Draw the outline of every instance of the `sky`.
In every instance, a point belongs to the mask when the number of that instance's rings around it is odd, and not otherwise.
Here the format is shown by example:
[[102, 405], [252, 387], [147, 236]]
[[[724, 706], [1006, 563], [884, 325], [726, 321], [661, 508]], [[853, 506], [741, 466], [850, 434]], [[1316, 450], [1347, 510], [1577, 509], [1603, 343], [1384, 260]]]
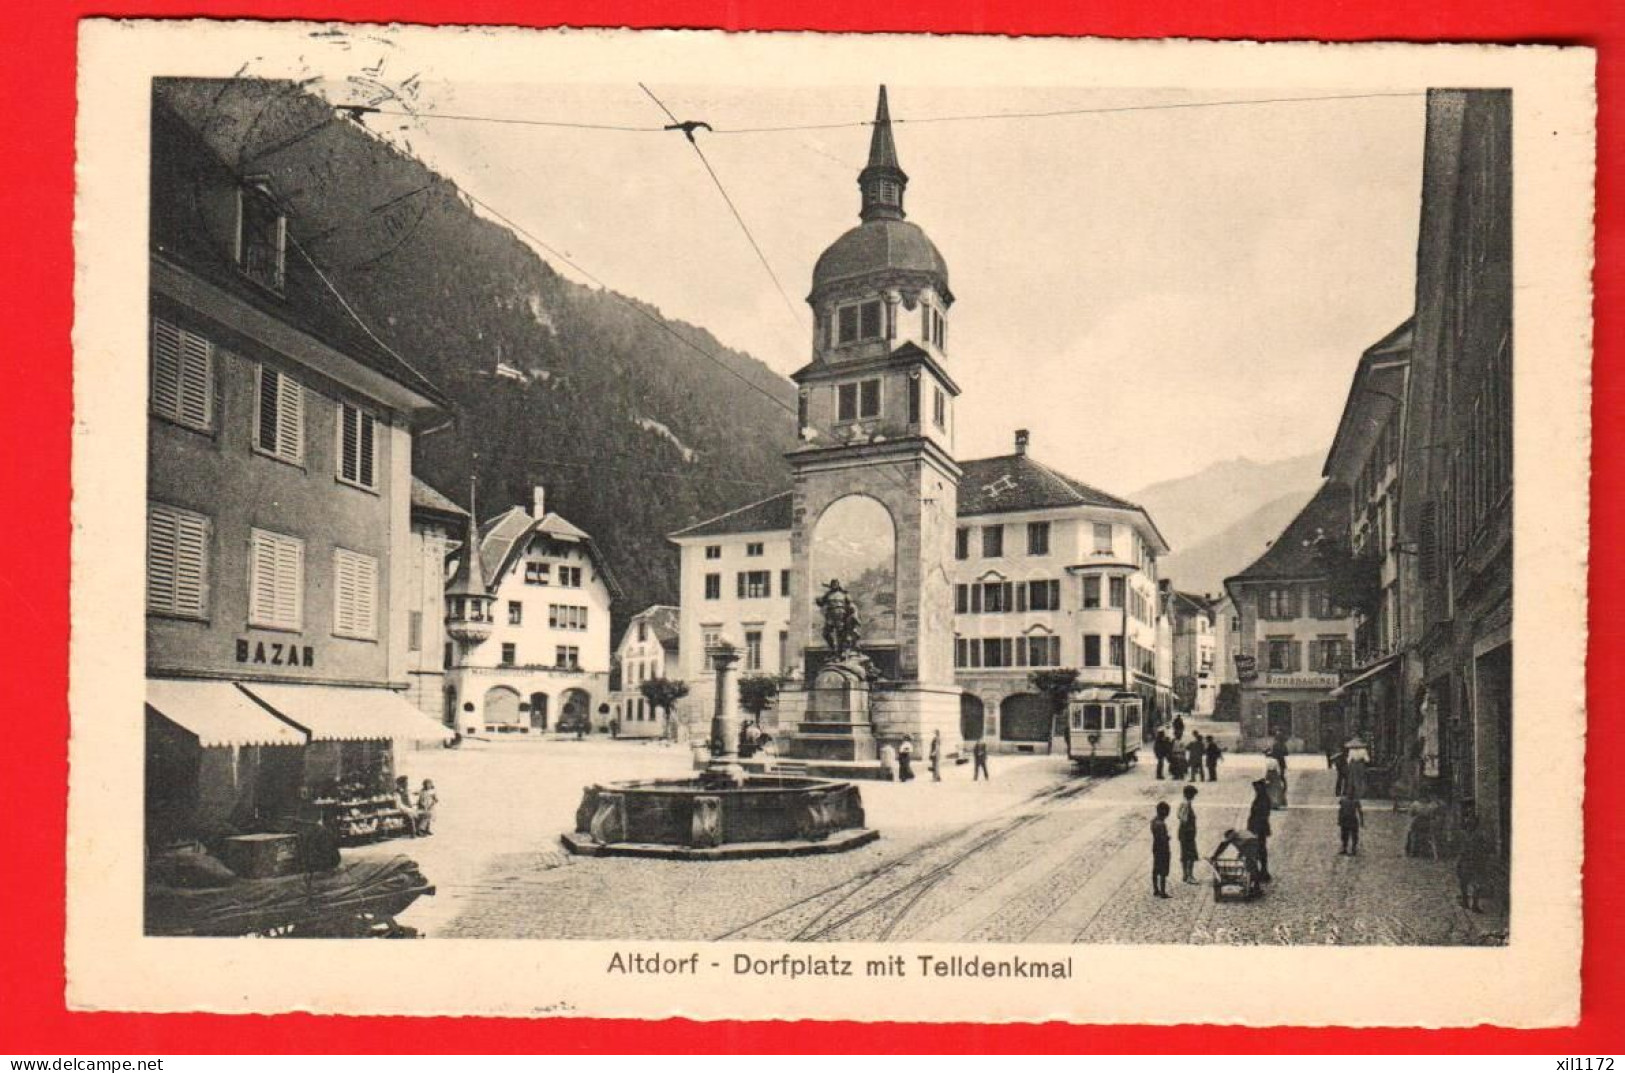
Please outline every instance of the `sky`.
[[[1119, 495], [1235, 457], [1271, 460], [1327, 449], [1359, 354], [1411, 312], [1425, 106], [1422, 95], [1178, 109], [1173, 104], [1282, 97], [1281, 91], [918, 87], [888, 87], [910, 219], [924, 228], [948, 261], [956, 301], [950, 312], [947, 364], [959, 383], [957, 455], [966, 458], [1009, 453], [1014, 429], [1030, 429], [1036, 458]], [[809, 360], [812, 334], [805, 299], [817, 255], [858, 220], [857, 174], [866, 158], [877, 87], [651, 85], [677, 118], [707, 120], [719, 133], [698, 132], [708, 158], [791, 301], [781, 294], [683, 136], [454, 120], [436, 114], [657, 127], [668, 120], [638, 86], [459, 83], [423, 85], [411, 116], [370, 116], [367, 123], [621, 292], [636, 296], [787, 373]], [[937, 117], [1151, 106], [1155, 109], [1066, 116], [922, 122]], [[723, 134], [733, 128], [850, 123], [820, 130]]]

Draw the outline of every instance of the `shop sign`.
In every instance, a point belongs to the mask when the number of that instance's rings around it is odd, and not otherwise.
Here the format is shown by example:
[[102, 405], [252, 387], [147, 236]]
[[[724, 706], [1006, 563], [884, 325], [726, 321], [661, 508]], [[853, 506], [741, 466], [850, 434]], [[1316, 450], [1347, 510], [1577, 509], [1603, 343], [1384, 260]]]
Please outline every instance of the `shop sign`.
[[1234, 657], [1238, 677], [1240, 681], [1246, 682], [1256, 680], [1257, 674], [1256, 657], [1251, 654], [1238, 653]]
[[1270, 687], [1289, 688], [1330, 688], [1338, 685], [1338, 678], [1337, 674], [1302, 672], [1298, 673], [1270, 673], [1265, 676], [1265, 685]]
[[304, 667], [314, 667], [314, 650], [312, 646], [270, 641], [258, 641], [239, 637], [235, 643], [235, 658], [238, 663], [269, 666]]

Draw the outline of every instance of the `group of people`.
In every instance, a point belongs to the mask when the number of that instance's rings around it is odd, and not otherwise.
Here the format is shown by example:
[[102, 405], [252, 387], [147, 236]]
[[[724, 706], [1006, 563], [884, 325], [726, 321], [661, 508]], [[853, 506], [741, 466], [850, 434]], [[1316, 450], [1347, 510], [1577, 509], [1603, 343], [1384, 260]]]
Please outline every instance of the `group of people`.
[[[1244, 862], [1251, 884], [1254, 888], [1273, 879], [1269, 869], [1268, 841], [1272, 833], [1270, 817], [1273, 807], [1265, 779], [1254, 781], [1254, 797], [1250, 805], [1245, 830], [1227, 829], [1211, 854], [1210, 860], [1233, 854]], [[1199, 792], [1195, 785], [1186, 785], [1183, 790], [1183, 799], [1178, 810], [1176, 832], [1179, 844], [1182, 881], [1188, 884], [1198, 883], [1194, 869], [1200, 858], [1198, 847], [1198, 824], [1195, 802]], [[1172, 810], [1167, 801], [1158, 801], [1151, 824], [1152, 846], [1152, 884], [1154, 897], [1169, 898], [1168, 883], [1172, 860], [1172, 847], [1167, 821]]]
[[413, 837], [430, 836], [433, 832], [434, 817], [438, 802], [438, 795], [432, 780], [425, 777], [415, 795], [411, 790], [409, 778], [405, 775], [396, 777], [394, 794], [396, 806], [407, 819]]
[[1224, 752], [1214, 735], [1205, 736], [1193, 731], [1189, 742], [1184, 742], [1182, 720], [1175, 718], [1176, 733], [1171, 737], [1163, 727], [1158, 729], [1153, 740], [1153, 751], [1157, 764], [1155, 778], [1160, 779], [1170, 776], [1176, 781], [1217, 781], [1219, 764]]
[[[912, 735], [905, 734], [896, 749], [897, 777], [899, 782], [912, 781], [915, 777], [913, 767], [914, 745]], [[933, 782], [940, 782], [943, 756], [942, 736], [940, 730], [934, 730], [928, 748], [928, 767]], [[980, 738], [972, 744], [973, 781], [990, 777], [987, 764], [988, 752], [986, 742]]]

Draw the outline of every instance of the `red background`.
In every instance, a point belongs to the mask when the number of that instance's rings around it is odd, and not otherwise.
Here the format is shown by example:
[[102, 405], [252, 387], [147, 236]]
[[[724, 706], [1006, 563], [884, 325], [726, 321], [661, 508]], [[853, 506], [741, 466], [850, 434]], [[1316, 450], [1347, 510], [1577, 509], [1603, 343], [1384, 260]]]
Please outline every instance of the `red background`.
[[[1622, 851], [1625, 847], [1625, 779], [1611, 769], [1613, 738], [1606, 702], [1591, 709], [1604, 746], [1587, 757], [1584, 1008], [1578, 1028], [1528, 1032], [1485, 1028], [1449, 1031], [1035, 1026], [777, 1024], [603, 1021], [74, 1014], [64, 1008], [63, 934], [70, 494], [72, 217], [76, 21], [82, 17], [239, 17], [535, 25], [620, 26], [1288, 39], [1541, 42], [1586, 44], [1599, 48], [1599, 157], [1591, 568], [1594, 593], [1625, 581], [1620, 484], [1625, 465], [1625, 356], [1621, 344], [1621, 183], [1625, 154], [1619, 123], [1625, 6], [1616, 0], [1365, 0], [1227, 0], [1185, 12], [1176, 0], [1030, 0], [1017, 6], [991, 0], [584, 0], [546, 4], [523, 0], [341, 0], [90, 3], [77, 0], [18, 14], [11, 4], [0, 46], [7, 152], [0, 160], [7, 248], [0, 255], [0, 293], [9, 312], [0, 397], [0, 487], [8, 516], [0, 529], [0, 576], [9, 604], [0, 619], [7, 670], [0, 688], [6, 790], [0, 816], [0, 943], [0, 1053], [58, 1054], [628, 1051], [1066, 1051], [1125, 1052], [1476, 1051], [1599, 1054], [1621, 1046]], [[1603, 700], [1608, 674], [1622, 661], [1620, 618], [1603, 598], [1592, 604], [1589, 693]]]

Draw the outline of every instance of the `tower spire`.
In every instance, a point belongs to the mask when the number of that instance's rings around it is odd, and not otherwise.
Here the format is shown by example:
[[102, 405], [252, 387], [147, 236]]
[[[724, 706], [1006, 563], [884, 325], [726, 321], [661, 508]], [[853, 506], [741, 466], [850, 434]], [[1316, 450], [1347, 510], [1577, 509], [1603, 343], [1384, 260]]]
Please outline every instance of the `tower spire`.
[[861, 218], [866, 222], [873, 219], [904, 219], [903, 194], [908, 178], [899, 165], [893, 134], [886, 86], [880, 85], [868, 161], [858, 178], [862, 197]]

